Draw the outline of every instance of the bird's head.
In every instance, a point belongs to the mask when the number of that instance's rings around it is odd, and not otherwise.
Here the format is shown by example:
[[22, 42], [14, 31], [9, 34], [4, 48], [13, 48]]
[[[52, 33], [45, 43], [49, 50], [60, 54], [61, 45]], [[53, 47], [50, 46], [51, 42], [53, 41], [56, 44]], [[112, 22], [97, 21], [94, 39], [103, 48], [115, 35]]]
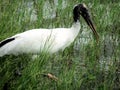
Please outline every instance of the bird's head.
[[93, 32], [98, 42], [99, 37], [96, 31], [96, 30], [95, 26], [94, 26], [91, 18], [88, 10], [86, 5], [84, 4], [79, 4], [75, 6], [73, 10], [73, 14], [74, 16], [73, 17], [75, 22], [77, 22], [78, 19], [79, 21], [80, 15], [84, 18], [84, 19]]

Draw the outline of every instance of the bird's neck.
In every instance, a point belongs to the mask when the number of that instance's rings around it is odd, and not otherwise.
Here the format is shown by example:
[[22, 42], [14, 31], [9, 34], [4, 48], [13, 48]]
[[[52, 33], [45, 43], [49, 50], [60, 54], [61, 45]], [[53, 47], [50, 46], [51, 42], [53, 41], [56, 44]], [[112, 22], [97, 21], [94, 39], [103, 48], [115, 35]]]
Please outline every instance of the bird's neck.
[[72, 30], [72, 32], [75, 38], [77, 36], [79, 32], [81, 27], [80, 24], [79, 20], [75, 21], [77, 22], [74, 22], [71, 28]]

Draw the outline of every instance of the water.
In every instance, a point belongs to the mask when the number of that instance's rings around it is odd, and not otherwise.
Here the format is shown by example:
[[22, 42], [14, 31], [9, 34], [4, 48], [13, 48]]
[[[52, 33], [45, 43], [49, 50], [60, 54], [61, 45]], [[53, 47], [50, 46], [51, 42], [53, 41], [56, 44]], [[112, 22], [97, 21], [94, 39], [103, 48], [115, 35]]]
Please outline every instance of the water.
[[[114, 51], [114, 47], [118, 47], [119, 43], [118, 41], [118, 37], [114, 37], [111, 35], [108, 35], [104, 36], [100, 36], [102, 41], [101, 48], [101, 54], [99, 60], [100, 58], [100, 65], [102, 69], [103, 65], [107, 66], [106, 67], [106, 69], [108, 69], [110, 65], [114, 64], [113, 63], [112, 58], [114, 58], [113, 55]], [[89, 26], [85, 25], [82, 25], [82, 32], [81, 30], [80, 35], [79, 37], [75, 43], [74, 48], [75, 52], [80, 50], [83, 47], [92, 41], [93, 39], [92, 31], [87, 28]], [[58, 5], [58, 0], [54, 0], [53, 3], [50, 3], [49, 0], [46, 0], [43, 6], [43, 12], [42, 10], [43, 16], [43, 18], [47, 20], [48, 19], [52, 19], [56, 18], [56, 12]], [[30, 2], [26, 2], [26, 9], [25, 9], [26, 11], [25, 16], [28, 16], [29, 13], [31, 13], [30, 16], [30, 20], [31, 22], [35, 22], [38, 18], [37, 17], [37, 13], [34, 7], [34, 2], [32, 1], [28, 1]], [[108, 6], [106, 9], [107, 11], [101, 18], [105, 18], [104, 19], [106, 22], [103, 24], [107, 25], [111, 25], [112, 21], [112, 17], [111, 19], [112, 16], [110, 16], [110, 10]], [[62, 7], [60, 8], [64, 10], [67, 6], [68, 4], [68, 0], [63, 0], [61, 5]], [[98, 8], [102, 10], [103, 7], [104, 9], [103, 5], [100, 5]], [[102, 23], [104, 22], [102, 20], [102, 19], [99, 21]], [[106, 23], [108, 24], [105, 24]]]

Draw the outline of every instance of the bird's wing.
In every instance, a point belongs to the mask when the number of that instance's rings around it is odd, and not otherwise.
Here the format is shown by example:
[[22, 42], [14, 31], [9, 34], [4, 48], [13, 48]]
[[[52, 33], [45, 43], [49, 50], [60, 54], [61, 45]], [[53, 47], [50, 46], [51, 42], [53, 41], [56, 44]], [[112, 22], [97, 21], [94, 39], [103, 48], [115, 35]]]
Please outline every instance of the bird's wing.
[[16, 39], [14, 38], [10, 38], [6, 39], [0, 42], [0, 48], [6, 44]]

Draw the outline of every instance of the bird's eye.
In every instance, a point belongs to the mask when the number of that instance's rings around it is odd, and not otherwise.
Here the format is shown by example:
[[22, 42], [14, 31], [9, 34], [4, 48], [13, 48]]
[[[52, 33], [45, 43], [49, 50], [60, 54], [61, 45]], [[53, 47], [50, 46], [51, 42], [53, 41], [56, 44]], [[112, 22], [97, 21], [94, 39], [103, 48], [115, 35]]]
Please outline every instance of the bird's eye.
[[80, 14], [82, 14], [82, 11], [79, 11]]

